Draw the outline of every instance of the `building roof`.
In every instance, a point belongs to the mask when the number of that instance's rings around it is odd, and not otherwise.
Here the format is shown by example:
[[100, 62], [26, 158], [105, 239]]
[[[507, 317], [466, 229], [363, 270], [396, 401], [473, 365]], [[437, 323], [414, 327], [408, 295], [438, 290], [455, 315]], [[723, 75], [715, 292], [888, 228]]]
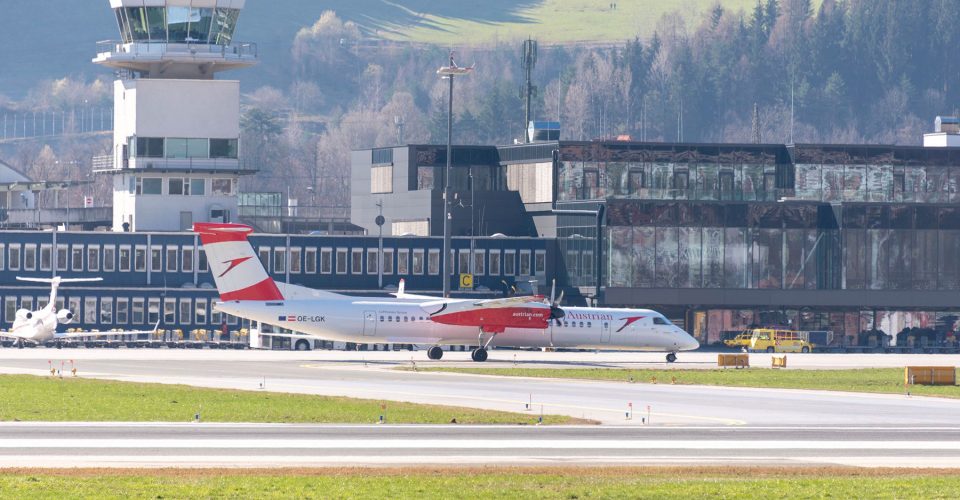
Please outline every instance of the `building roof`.
[[0, 184], [21, 183], [26, 182], [30, 182], [30, 179], [23, 173], [6, 163], [0, 160]]

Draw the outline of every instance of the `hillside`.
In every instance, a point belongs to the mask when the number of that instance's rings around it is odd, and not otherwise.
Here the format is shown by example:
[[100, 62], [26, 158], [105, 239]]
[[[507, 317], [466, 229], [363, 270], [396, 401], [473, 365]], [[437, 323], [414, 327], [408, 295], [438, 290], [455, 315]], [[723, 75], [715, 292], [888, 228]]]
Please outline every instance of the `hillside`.
[[[622, 40], [650, 33], [663, 14], [680, 8], [689, 17], [709, 8], [717, 0], [618, 0], [616, 10], [611, 10], [611, 0], [489, 0], [482, 2], [463, 0], [285, 0], [248, 0], [238, 31], [238, 40], [258, 42], [261, 52], [262, 66], [256, 70], [244, 72], [244, 88], [251, 89], [264, 84], [283, 86], [289, 81], [289, 57], [292, 40], [298, 30], [313, 23], [326, 10], [334, 10], [340, 18], [358, 23], [370, 37], [445, 44], [464, 44], [517, 39], [532, 35], [545, 43], [554, 42]], [[58, 0], [54, 2], [38, 2], [34, 0], [3, 0], [0, 10], [0, 94], [17, 100], [40, 80], [69, 76], [92, 76], [109, 74], [90, 63], [97, 41], [118, 38], [115, 21], [106, 0]], [[749, 7], [755, 0], [722, 0], [723, 4], [733, 10]]]

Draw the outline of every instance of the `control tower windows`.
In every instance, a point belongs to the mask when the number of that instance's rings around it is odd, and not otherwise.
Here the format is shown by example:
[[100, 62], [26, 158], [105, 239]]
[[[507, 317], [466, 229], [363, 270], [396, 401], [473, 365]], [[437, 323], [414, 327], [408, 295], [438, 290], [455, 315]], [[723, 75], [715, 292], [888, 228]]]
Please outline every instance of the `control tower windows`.
[[149, 36], [151, 41], [162, 41], [166, 40], [166, 9], [162, 7], [146, 7], [147, 21]]
[[133, 155], [137, 157], [158, 158], [162, 158], [164, 154], [164, 138], [137, 137], [136, 142], [136, 147]]
[[192, 8], [187, 41], [189, 42], [208, 43], [210, 36], [210, 32], [213, 10], [209, 8], [202, 8], [198, 9]]
[[120, 33], [124, 43], [192, 43], [226, 45], [231, 43], [239, 15], [240, 9], [175, 7], [133, 7], [119, 8], [115, 10]]
[[223, 158], [234, 159], [238, 158], [238, 139], [210, 139], [210, 158]]
[[135, 7], [133, 8], [126, 8], [126, 19], [129, 24], [129, 30], [132, 40], [137, 41], [144, 41], [149, 40], [147, 16], [145, 9]]
[[210, 36], [210, 30], [213, 13], [212, 9], [206, 8], [176, 7], [168, 7], [167, 20], [167, 29], [170, 42], [203, 43], [208, 43]]
[[239, 16], [240, 9], [232, 9], [217, 8], [214, 15], [213, 28], [210, 43], [220, 45], [230, 45], [235, 27]]
[[169, 7], [167, 18], [167, 30], [169, 42], [185, 42], [188, 36], [192, 10], [190, 7]]

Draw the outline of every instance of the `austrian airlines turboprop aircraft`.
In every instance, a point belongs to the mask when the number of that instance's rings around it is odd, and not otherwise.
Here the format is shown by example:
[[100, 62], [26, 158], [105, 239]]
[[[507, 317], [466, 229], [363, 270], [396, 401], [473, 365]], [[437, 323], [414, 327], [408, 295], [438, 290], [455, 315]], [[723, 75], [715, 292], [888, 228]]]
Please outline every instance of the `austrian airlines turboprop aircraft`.
[[11, 330], [7, 332], [0, 332], [0, 337], [14, 339], [19, 348], [23, 348], [26, 343], [39, 345], [51, 340], [57, 340], [57, 348], [61, 348], [60, 341], [71, 338], [116, 335], [134, 335], [144, 333], [153, 333], [159, 325], [159, 321], [154, 330], [146, 331], [100, 332], [64, 333], [56, 333], [59, 324], [69, 324], [74, 319], [74, 314], [67, 309], [57, 311], [55, 307], [58, 288], [63, 283], [92, 282], [99, 281], [103, 278], [31, 278], [17, 277], [19, 281], [44, 283], [52, 285], [48, 303], [42, 308], [36, 311], [30, 311], [26, 309], [16, 310], [15, 319]]
[[668, 352], [667, 362], [675, 361], [677, 352], [699, 348], [697, 340], [653, 310], [564, 307], [546, 301], [542, 295], [496, 299], [450, 299], [406, 294], [402, 289], [394, 298], [365, 298], [348, 296], [277, 283], [269, 277], [247, 239], [253, 228], [235, 224], [196, 223], [193, 230], [199, 234], [222, 301], [215, 306], [219, 311], [250, 320], [274, 325], [326, 339], [360, 343], [403, 343], [432, 345], [427, 354], [430, 359], [441, 359], [443, 352], [439, 345], [479, 345], [472, 353], [473, 361], [486, 361], [489, 346], [623, 349]]

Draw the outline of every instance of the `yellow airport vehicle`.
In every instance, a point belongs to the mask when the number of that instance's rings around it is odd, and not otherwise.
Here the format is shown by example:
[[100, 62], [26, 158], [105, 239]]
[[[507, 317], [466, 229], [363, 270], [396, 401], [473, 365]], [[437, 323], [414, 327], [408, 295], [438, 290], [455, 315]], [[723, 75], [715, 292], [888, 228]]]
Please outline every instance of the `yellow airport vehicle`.
[[749, 347], [751, 343], [752, 335], [752, 331], [748, 330], [739, 334], [735, 337], [731, 339], [724, 340], [723, 343], [728, 347], [734, 348], [738, 348]]
[[774, 329], [755, 329], [751, 331], [750, 350], [760, 352], [781, 353], [796, 352], [807, 353], [813, 351], [814, 345], [805, 339], [804, 332]]

